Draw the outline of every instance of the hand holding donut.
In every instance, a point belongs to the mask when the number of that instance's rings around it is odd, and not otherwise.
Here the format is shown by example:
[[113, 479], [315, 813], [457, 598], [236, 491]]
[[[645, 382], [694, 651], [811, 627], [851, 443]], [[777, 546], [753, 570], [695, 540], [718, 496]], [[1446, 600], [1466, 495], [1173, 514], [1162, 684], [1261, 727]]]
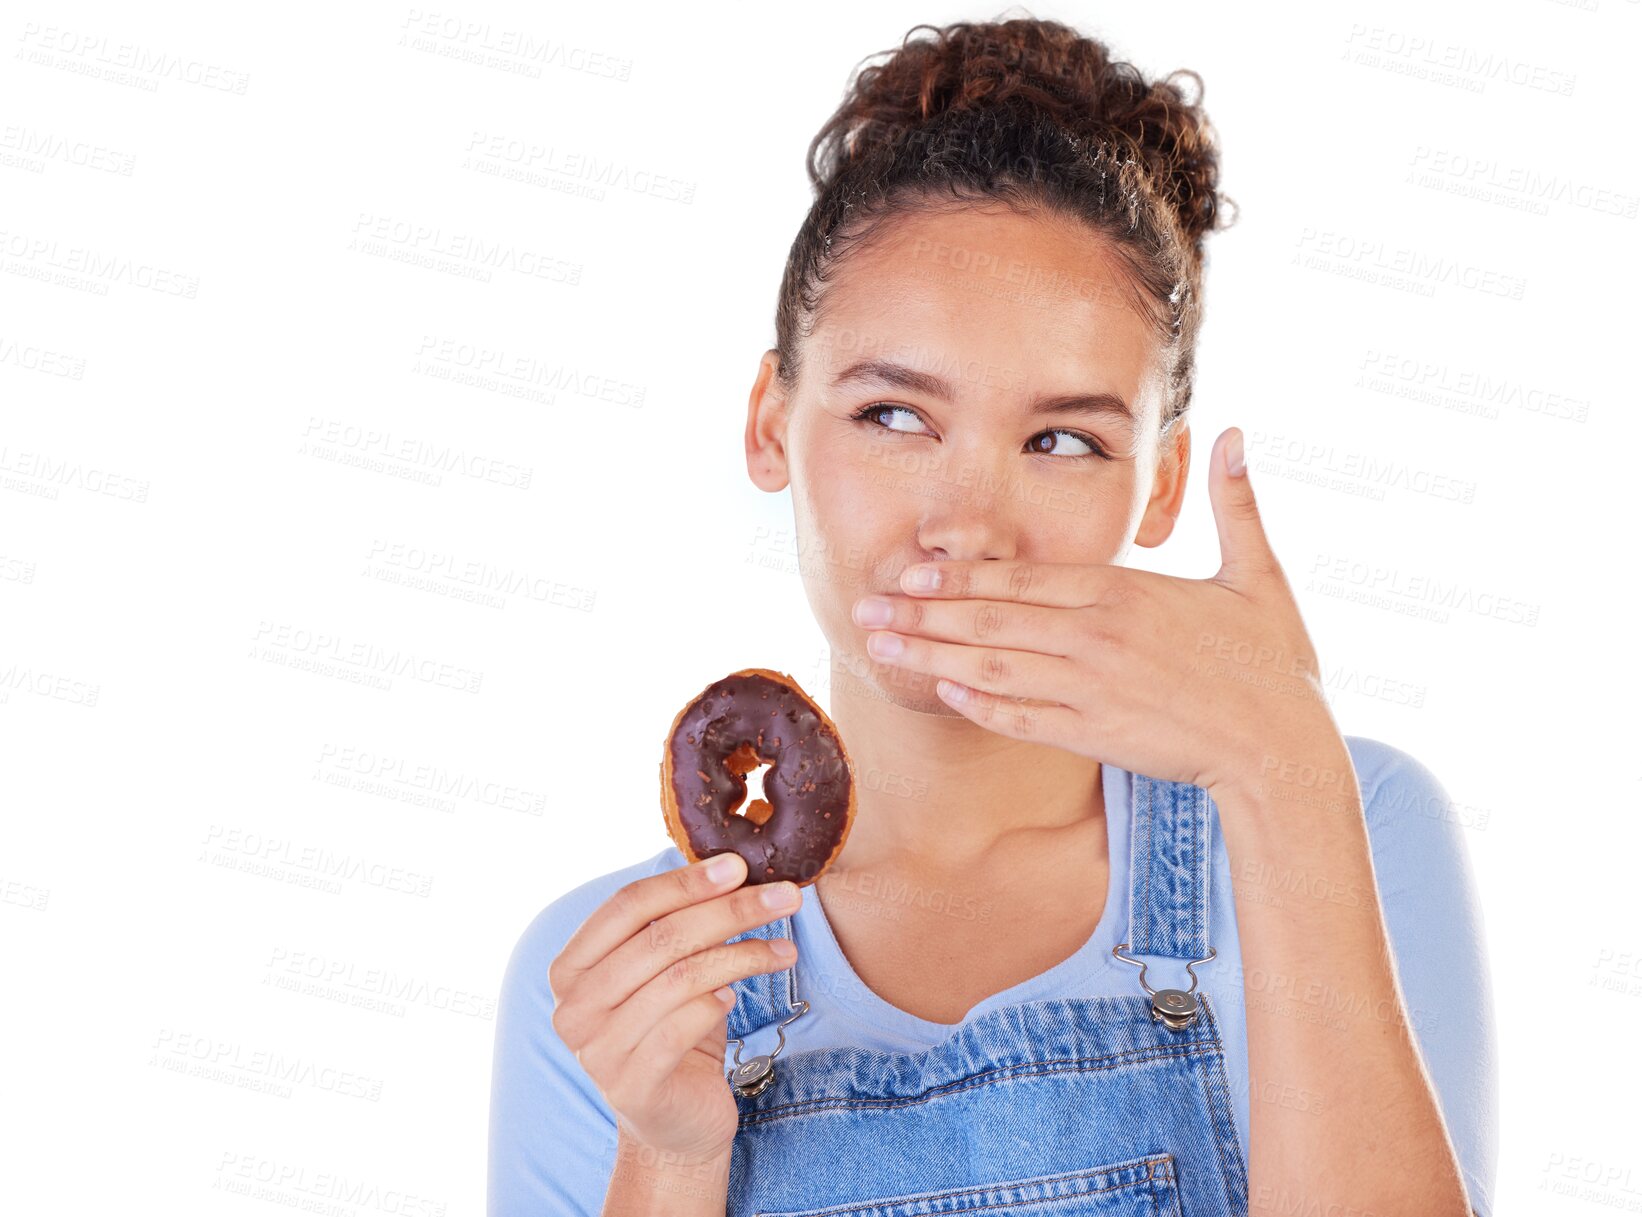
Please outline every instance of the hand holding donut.
[[[1115, 565], [1002, 561], [941, 561], [902, 571], [903, 596], [865, 597], [855, 605], [855, 622], [869, 629], [868, 652], [880, 661], [942, 678], [936, 691], [953, 709], [999, 734], [1046, 743], [1160, 779], [1189, 782], [1212, 792], [1255, 785], [1264, 757], [1275, 748], [1299, 750], [1338, 733], [1319, 684], [1317, 660], [1288, 581], [1266, 537], [1246, 472], [1227, 469], [1227, 448], [1241, 433], [1222, 433], [1211, 461], [1209, 491], [1223, 556], [1220, 570], [1209, 579], [1184, 579]], [[938, 587], [921, 587], [915, 579], [923, 571], [938, 572]]]
[[627, 884], [598, 907], [571, 937], [549, 968], [548, 979], [554, 1002], [552, 1025], [636, 1142], [690, 1160], [709, 1160], [729, 1150], [739, 1121], [736, 1100], [725, 1078], [726, 1017], [734, 999], [729, 982], [792, 965], [791, 944], [754, 938], [727, 945], [725, 940], [794, 911], [799, 903], [799, 888], [788, 882], [744, 886], [746, 862], [731, 852]]

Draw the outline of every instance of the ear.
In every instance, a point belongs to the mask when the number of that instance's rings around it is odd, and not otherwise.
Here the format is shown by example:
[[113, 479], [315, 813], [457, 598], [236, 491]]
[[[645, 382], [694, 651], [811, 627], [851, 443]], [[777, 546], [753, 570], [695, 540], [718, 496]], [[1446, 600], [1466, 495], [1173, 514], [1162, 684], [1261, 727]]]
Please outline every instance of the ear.
[[772, 493], [781, 491], [788, 485], [789, 479], [785, 441], [789, 413], [787, 396], [776, 375], [779, 365], [779, 356], [773, 348], [763, 353], [749, 398], [745, 443], [749, 476], [760, 489]]
[[1189, 473], [1191, 449], [1189, 424], [1182, 420], [1176, 424], [1171, 436], [1165, 438], [1160, 448], [1159, 463], [1152, 495], [1147, 505], [1134, 541], [1136, 545], [1149, 548], [1159, 546], [1171, 535], [1182, 506]]

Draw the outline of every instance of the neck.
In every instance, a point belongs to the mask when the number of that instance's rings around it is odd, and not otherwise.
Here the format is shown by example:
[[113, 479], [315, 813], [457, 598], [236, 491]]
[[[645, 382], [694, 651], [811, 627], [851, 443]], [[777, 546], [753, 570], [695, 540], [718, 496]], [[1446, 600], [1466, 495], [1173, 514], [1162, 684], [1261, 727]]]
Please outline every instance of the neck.
[[900, 703], [927, 700], [928, 694], [896, 695], [896, 701], [840, 664], [834, 664], [829, 711], [847, 745], [857, 780], [857, 814], [839, 862], [844, 869], [896, 867], [971, 872], [1017, 847], [1046, 844], [1104, 822], [1100, 763], [1063, 749], [1022, 741], [988, 730], [942, 705], [935, 713]]

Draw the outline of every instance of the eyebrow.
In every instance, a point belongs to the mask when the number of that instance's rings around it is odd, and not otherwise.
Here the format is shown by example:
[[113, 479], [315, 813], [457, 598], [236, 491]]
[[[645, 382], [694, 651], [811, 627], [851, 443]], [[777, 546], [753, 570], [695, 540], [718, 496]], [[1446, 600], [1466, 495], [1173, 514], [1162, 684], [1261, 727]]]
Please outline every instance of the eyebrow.
[[[834, 387], [855, 383], [880, 383], [933, 397], [950, 403], [956, 399], [950, 382], [937, 375], [917, 370], [889, 360], [867, 359], [855, 362], [835, 377], [832, 383]], [[1110, 392], [1090, 394], [1037, 395], [1028, 402], [1028, 412], [1035, 415], [1072, 413], [1110, 415], [1133, 424], [1135, 415], [1121, 396]]]

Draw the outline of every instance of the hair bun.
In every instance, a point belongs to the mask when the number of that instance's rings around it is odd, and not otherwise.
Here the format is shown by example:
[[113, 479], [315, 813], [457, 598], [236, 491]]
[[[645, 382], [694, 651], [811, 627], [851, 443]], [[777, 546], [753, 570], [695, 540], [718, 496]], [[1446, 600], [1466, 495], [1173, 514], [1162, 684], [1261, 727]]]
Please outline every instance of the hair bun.
[[[1123, 158], [1139, 161], [1156, 190], [1175, 214], [1183, 235], [1194, 248], [1215, 226], [1223, 201], [1217, 192], [1218, 154], [1212, 127], [1200, 107], [1204, 83], [1194, 71], [1182, 70], [1150, 83], [1132, 63], [1113, 60], [1106, 45], [1054, 20], [1016, 19], [1003, 22], [913, 26], [900, 47], [861, 62], [888, 55], [888, 60], [860, 67], [840, 107], [811, 143], [807, 171], [818, 193], [851, 161], [865, 154], [873, 144], [943, 127], [977, 111], [1019, 110], [1048, 121], [1073, 140], [1112, 144]], [[1189, 99], [1175, 80], [1188, 79], [1197, 85]], [[933, 38], [915, 37], [926, 30]]]

